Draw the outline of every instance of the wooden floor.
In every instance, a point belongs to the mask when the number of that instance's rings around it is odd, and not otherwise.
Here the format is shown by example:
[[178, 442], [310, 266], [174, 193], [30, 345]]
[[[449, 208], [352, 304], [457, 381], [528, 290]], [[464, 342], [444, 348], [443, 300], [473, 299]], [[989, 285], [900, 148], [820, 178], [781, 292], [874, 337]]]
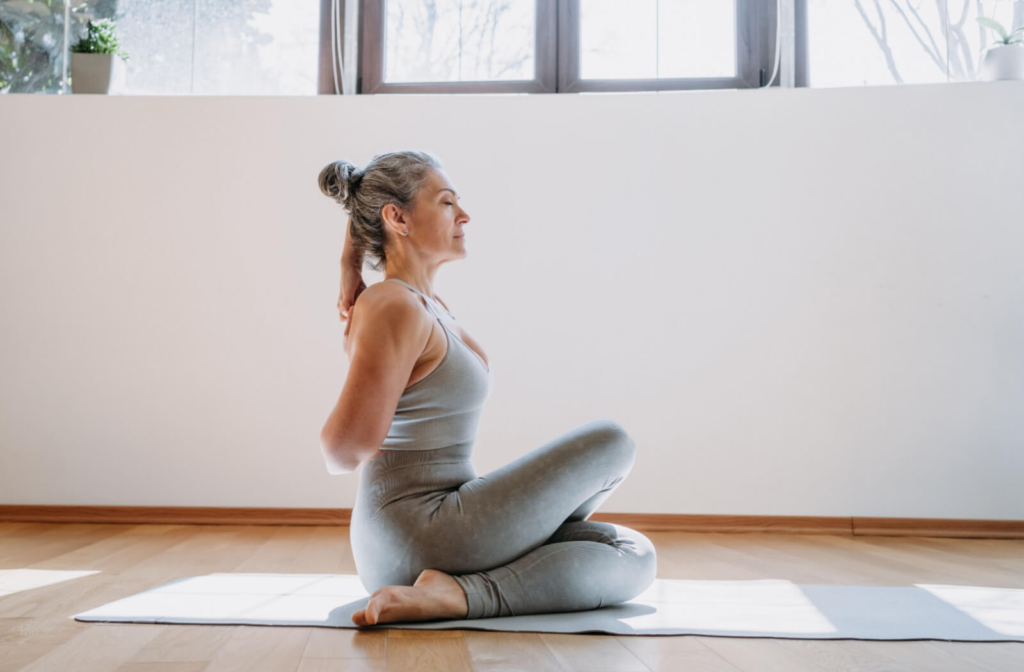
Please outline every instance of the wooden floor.
[[[625, 636], [467, 631], [354, 630], [330, 628], [80, 623], [72, 619], [75, 614], [185, 576], [222, 572], [355, 573], [346, 527], [282, 526], [53, 524], [0, 523], [0, 570], [29, 568], [97, 572], [60, 583], [7, 594], [0, 572], [0, 672], [31, 671], [203, 672], [240, 671], [320, 672], [330, 670], [442, 672], [516, 670], [543, 671], [771, 671], [1006, 672], [1024, 669], [1024, 642], [989, 643], [922, 641], [894, 642], [843, 640], [826, 641], [690, 636]], [[918, 582], [1024, 588], [1024, 541], [947, 538], [646, 532], [657, 546], [660, 578], [713, 579], [785, 579], [797, 583], [907, 586]]]

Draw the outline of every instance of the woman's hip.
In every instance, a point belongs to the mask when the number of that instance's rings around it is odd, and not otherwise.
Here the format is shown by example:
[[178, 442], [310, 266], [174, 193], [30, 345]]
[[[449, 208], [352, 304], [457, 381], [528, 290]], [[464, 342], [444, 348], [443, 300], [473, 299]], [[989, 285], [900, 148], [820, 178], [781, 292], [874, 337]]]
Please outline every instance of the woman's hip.
[[445, 448], [416, 451], [387, 450], [362, 465], [357, 493], [356, 507], [364, 514], [374, 515], [392, 503], [412, 497], [420, 497], [457, 488], [464, 483], [478, 477], [471, 461], [472, 444], [457, 444]]
[[424, 552], [431, 548], [424, 535], [430, 535], [432, 517], [444, 499], [466, 482], [478, 477], [470, 460], [472, 444], [458, 444], [447, 448], [419, 451], [388, 450], [363, 465], [355, 504], [350, 523], [350, 541], [358, 573], [369, 593], [385, 585], [410, 585], [425, 567]]

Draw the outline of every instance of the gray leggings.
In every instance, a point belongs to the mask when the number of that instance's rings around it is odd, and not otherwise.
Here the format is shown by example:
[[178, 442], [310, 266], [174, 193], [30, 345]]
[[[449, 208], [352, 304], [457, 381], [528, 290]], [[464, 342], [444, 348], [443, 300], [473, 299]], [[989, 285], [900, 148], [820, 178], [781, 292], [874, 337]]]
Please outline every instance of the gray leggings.
[[586, 520], [630, 472], [637, 453], [633, 439], [613, 420], [597, 420], [580, 426], [480, 478], [471, 463], [472, 443], [432, 450], [388, 451], [363, 464], [349, 533], [359, 578], [369, 593], [388, 585], [412, 585], [422, 569], [433, 568], [452, 575], [468, 595], [468, 619], [587, 610], [628, 601], [646, 590], [656, 577], [656, 552], [650, 540], [638, 531], [619, 525]]

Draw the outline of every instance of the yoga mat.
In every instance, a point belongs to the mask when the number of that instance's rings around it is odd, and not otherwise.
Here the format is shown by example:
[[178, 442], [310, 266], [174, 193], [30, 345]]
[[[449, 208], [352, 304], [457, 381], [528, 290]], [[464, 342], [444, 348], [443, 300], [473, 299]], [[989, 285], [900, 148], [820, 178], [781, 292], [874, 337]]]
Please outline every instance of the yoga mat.
[[[364, 628], [447, 629], [635, 635], [701, 635], [803, 639], [929, 640], [1002, 642], [1024, 640], [1024, 589], [923, 584], [906, 587], [835, 585], [800, 585], [784, 580], [696, 580], [656, 579], [650, 588], [629, 602], [586, 611], [467, 620], [463, 619], [381, 624]], [[356, 575], [336, 574], [221, 573], [183, 578], [75, 615], [78, 621], [118, 622], [311, 626], [357, 628], [350, 616], [368, 603], [369, 595]]]

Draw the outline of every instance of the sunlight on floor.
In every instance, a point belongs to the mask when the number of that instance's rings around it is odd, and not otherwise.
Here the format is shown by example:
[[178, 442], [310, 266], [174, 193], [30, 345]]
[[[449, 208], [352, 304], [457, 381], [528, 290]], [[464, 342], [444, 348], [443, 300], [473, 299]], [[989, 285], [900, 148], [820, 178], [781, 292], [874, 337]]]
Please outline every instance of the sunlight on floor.
[[0, 596], [10, 595], [22, 591], [46, 586], [74, 579], [93, 574], [99, 573], [99, 570], [75, 571], [48, 570], [21, 568], [0, 570]]
[[1012, 636], [1024, 636], [1024, 589], [997, 588], [969, 586], [914, 584], [918, 587], [931, 593], [941, 600], [962, 611], [992, 630], [1001, 634]]
[[656, 611], [622, 619], [637, 629], [671, 626], [709, 630], [762, 631], [766, 632], [837, 633], [837, 629], [798, 586], [787, 580], [766, 579], [764, 580], [720, 581], [702, 580], [698, 581], [668, 580], [657, 581], [646, 591], [631, 601], [656, 606]]

